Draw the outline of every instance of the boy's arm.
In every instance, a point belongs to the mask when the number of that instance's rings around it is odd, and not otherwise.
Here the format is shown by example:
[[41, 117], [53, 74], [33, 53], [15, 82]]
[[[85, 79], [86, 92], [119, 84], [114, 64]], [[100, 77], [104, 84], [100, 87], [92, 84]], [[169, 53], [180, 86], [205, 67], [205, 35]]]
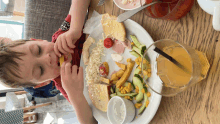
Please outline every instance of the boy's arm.
[[72, 0], [72, 3], [69, 14], [71, 15], [71, 21], [70, 30], [81, 34], [85, 19], [87, 12], [88, 6], [89, 8], [90, 0]]
[[78, 121], [82, 124], [98, 124], [96, 120], [94, 119], [91, 108], [90, 107], [83, 94], [76, 95], [75, 96], [73, 92], [72, 94], [70, 90], [70, 93], [67, 93], [69, 97], [69, 99], [74, 108], [75, 109]]
[[[66, 92], [70, 101], [74, 108], [76, 112], [77, 117], [79, 122], [83, 124], [97, 124], [97, 122], [94, 118], [92, 114], [92, 111], [83, 94], [84, 87], [83, 74], [83, 69], [84, 68], [80, 67], [79, 68], [75, 65], [72, 66], [71, 63], [67, 62], [63, 62], [61, 66], [61, 81], [62, 85]], [[78, 69], [78, 74], [77, 72]]]
[[66, 92], [63, 88], [61, 83], [60, 80], [62, 79], [59, 78], [57, 78], [53, 80], [57, 89], [61, 92], [64, 97], [70, 102], [70, 101]]

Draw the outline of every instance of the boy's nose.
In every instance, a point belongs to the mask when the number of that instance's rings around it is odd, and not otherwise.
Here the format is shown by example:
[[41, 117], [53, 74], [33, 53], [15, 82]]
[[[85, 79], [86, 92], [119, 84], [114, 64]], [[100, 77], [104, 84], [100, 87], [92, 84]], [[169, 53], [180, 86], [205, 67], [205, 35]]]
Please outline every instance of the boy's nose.
[[51, 64], [51, 60], [52, 62], [50, 54], [49, 53], [47, 54], [43, 57], [42, 58], [45, 64], [49, 66], [51, 66], [52, 63]]

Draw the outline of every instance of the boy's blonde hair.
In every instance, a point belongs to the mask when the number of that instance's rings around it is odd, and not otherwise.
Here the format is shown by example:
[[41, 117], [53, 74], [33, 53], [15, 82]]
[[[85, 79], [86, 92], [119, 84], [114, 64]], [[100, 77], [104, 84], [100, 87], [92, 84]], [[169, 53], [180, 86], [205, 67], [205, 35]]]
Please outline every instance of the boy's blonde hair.
[[13, 87], [11, 88], [24, 87], [32, 87], [37, 85], [31, 82], [22, 82], [22, 83], [17, 81], [16, 78], [18, 79], [21, 78], [18, 74], [19, 72], [19, 66], [17, 62], [14, 60], [18, 59], [21, 60], [20, 56], [25, 55], [24, 53], [16, 52], [9, 49], [23, 44], [25, 44], [27, 41], [31, 41], [29, 40], [21, 40], [11, 41], [8, 43], [3, 41], [6, 39], [2, 38], [4, 39], [0, 40], [0, 81], [8, 86]]

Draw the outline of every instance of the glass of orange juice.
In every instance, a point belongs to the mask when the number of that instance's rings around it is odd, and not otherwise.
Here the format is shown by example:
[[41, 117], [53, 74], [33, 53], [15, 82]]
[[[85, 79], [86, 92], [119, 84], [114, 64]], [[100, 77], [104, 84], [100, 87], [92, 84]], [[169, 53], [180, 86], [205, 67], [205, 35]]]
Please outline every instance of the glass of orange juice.
[[[206, 57], [203, 53], [196, 50], [188, 46], [172, 40], [166, 39], [161, 40], [157, 41], [148, 47], [143, 56], [143, 58], [147, 58], [150, 63], [148, 65], [141, 63], [142, 71], [143, 73], [143, 68], [147, 67], [145, 66], [150, 66], [151, 70], [151, 77], [143, 76], [144, 77], [144, 81], [148, 86], [151, 89], [155, 92], [161, 95], [166, 96], [173, 96], [185, 90], [190, 86], [200, 81], [205, 78], [208, 71], [209, 65]], [[159, 49], [174, 59], [182, 65], [185, 69], [183, 69], [178, 66], [162, 55], [155, 51], [155, 48]], [[184, 71], [187, 70], [189, 71]]]

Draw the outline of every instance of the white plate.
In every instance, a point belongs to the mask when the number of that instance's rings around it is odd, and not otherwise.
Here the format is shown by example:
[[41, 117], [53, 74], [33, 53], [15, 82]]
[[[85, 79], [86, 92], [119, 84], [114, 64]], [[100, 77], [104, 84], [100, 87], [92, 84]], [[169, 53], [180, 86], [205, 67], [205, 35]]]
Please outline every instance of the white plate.
[[[134, 120], [130, 123], [133, 124], [145, 124], [150, 122], [154, 116], [159, 106], [161, 100], [161, 96], [150, 90], [151, 93], [150, 102], [148, 106], [144, 111], [141, 116], [138, 116], [138, 118], [134, 118]], [[146, 47], [150, 46], [153, 42], [152, 38], [150, 36], [142, 26], [141, 26], [137, 23], [129, 19], [128, 20], [124, 22], [126, 29], [127, 34], [127, 38], [130, 39], [129, 35], [132, 34], [133, 34], [137, 37], [140, 42], [146, 45]], [[89, 97], [88, 90], [86, 86], [86, 82], [85, 78], [84, 79], [84, 93], [85, 97], [92, 109], [95, 119], [98, 120], [99, 123], [104, 124], [110, 124], [107, 117], [107, 113], [99, 110], [94, 106], [93, 105]], [[111, 72], [119, 70], [119, 68], [114, 62], [111, 57], [111, 53], [114, 53], [114, 51], [110, 49], [106, 49], [104, 52], [105, 54], [106, 55], [102, 57], [103, 62], [106, 61], [108, 62], [110, 69], [110, 73], [108, 74], [111, 74]], [[102, 31], [102, 26], [100, 23], [100, 25], [96, 27], [92, 33], [89, 35], [92, 37], [96, 40], [96, 43], [99, 39], [103, 39], [102, 38], [103, 29]], [[125, 52], [121, 55], [124, 57], [123, 62], [127, 64], [126, 59], [128, 58], [132, 58], [132, 60], [135, 60], [135, 57], [128, 52], [131, 50], [125, 49]], [[81, 62], [80, 64], [83, 68], [85, 70], [85, 66], [81, 58]], [[152, 76], [149, 81], [151, 82], [149, 83], [153, 83], [154, 79], [154, 76]], [[132, 76], [130, 76], [128, 80], [128, 81], [132, 81]], [[94, 46], [91, 46], [90, 51], [91, 53], [91, 49], [96, 45], [92, 45]], [[135, 68], [133, 68], [133, 70], [131, 74], [132, 75]], [[85, 77], [85, 71], [84, 72], [84, 77]], [[137, 66], [136, 64], [135, 67]]]

